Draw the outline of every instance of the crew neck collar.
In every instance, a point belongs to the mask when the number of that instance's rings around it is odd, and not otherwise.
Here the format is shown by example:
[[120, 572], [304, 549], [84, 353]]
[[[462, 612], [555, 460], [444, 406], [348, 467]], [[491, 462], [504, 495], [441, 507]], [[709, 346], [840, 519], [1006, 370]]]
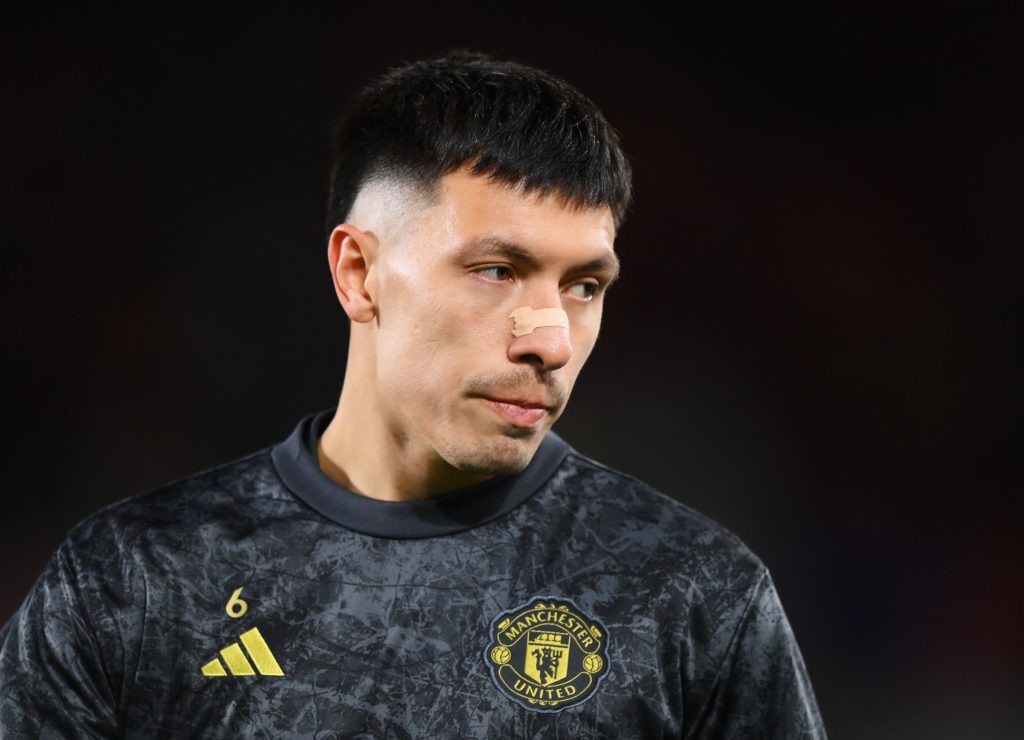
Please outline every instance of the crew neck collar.
[[401, 539], [425, 538], [454, 534], [495, 520], [525, 501], [547, 481], [571, 449], [553, 431], [547, 434], [527, 468], [515, 475], [495, 477], [483, 483], [428, 499], [398, 502], [377, 500], [357, 494], [329, 478], [319, 467], [316, 443], [335, 413], [330, 409], [303, 418], [289, 437], [271, 450], [272, 460], [278, 473], [289, 490], [317, 512], [344, 527], [372, 536]]

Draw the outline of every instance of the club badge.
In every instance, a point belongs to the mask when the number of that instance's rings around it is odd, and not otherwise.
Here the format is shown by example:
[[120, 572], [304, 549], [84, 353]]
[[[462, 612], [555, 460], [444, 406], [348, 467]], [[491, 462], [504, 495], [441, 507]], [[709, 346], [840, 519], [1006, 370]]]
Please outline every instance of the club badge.
[[499, 615], [492, 624], [492, 640], [484, 654], [498, 688], [525, 707], [534, 711], [557, 712], [585, 701], [593, 695], [608, 669], [607, 648], [607, 631], [601, 623], [585, 614], [571, 600], [543, 597]]

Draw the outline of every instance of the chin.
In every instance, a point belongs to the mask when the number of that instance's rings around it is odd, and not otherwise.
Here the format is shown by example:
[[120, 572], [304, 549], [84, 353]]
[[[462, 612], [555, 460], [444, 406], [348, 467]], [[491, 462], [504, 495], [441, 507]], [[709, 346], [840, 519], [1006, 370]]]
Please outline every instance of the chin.
[[544, 436], [537, 435], [531, 431], [530, 435], [501, 436], [492, 440], [477, 439], [467, 444], [453, 445], [453, 449], [445, 450], [444, 458], [453, 467], [463, 472], [490, 475], [512, 475], [520, 472], [528, 466]]

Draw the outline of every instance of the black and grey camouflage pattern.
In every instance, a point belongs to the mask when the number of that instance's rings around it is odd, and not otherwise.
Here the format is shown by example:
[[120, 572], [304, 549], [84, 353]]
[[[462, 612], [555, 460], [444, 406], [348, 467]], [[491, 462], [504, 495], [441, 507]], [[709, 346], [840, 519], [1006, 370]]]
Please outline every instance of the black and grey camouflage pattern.
[[[0, 735], [7, 737], [362, 737], [579, 738], [584, 737], [825, 738], [805, 667], [767, 571], [739, 540], [718, 525], [636, 481], [571, 452], [537, 493], [495, 521], [444, 537], [397, 539], [365, 535], [340, 526], [307, 507], [283, 486], [267, 451], [116, 505], [89, 518], [70, 533], [18, 612], [0, 633]], [[541, 595], [567, 599], [608, 630], [608, 670], [592, 698], [558, 712], [533, 712], [498, 689], [484, 657], [494, 618]], [[253, 626], [259, 628], [285, 676], [204, 676], [200, 669]], [[240, 619], [229, 616], [225, 605], [238, 587], [248, 608]]]

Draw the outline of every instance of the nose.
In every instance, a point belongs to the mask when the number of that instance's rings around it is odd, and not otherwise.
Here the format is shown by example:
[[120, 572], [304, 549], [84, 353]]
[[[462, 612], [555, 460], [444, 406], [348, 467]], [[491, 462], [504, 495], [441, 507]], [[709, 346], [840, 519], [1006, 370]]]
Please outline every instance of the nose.
[[544, 326], [536, 328], [529, 334], [514, 338], [508, 347], [508, 355], [511, 362], [530, 364], [542, 371], [552, 371], [562, 367], [568, 363], [573, 353], [569, 330], [560, 326]]

